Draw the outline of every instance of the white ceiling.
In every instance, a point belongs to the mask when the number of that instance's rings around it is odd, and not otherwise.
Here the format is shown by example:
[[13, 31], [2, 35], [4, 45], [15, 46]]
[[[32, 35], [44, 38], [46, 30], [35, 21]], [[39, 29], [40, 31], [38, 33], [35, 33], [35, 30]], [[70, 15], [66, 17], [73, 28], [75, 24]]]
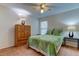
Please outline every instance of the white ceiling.
[[[31, 16], [34, 17], [40, 18], [48, 16], [53, 15], [64, 12], [68, 11], [79, 8], [79, 4], [77, 3], [55, 3], [47, 4], [54, 7], [49, 7], [50, 10], [46, 12], [45, 11], [42, 15], [40, 12], [40, 11], [35, 9], [34, 6], [32, 6], [31, 2], [30, 4], [28, 3], [10, 3], [2, 4], [1, 2], [0, 6], [1, 5], [5, 6], [11, 9], [14, 8], [21, 9], [25, 10], [30, 13]], [[36, 5], [37, 5], [37, 4], [36, 3]]]

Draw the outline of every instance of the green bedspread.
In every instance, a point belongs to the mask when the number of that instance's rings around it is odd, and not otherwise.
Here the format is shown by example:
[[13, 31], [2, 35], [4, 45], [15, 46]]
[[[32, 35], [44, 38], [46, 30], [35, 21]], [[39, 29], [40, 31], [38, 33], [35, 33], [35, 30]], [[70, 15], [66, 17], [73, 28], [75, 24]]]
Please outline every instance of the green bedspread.
[[38, 35], [34, 36], [31, 36], [29, 39], [29, 46], [31, 46], [40, 50], [41, 50], [46, 53], [46, 54], [51, 56], [52, 55], [57, 55], [59, 48], [61, 45], [63, 41], [63, 37], [61, 36], [47, 35]]

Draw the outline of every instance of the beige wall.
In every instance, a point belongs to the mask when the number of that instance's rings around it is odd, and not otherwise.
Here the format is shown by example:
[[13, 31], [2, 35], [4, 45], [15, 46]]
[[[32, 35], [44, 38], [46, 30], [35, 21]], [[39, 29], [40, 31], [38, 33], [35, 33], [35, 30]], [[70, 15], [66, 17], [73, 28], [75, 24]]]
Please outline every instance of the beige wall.
[[0, 6], [0, 50], [2, 48], [9, 47], [14, 45], [14, 26], [17, 20], [18, 20], [17, 16], [14, 12], [7, 8], [3, 6]]
[[[79, 32], [79, 9], [75, 9], [77, 10], [73, 10], [66, 12], [54, 15], [46, 17], [40, 19], [40, 23], [42, 21], [46, 21], [47, 19], [48, 23], [48, 29], [55, 28], [53, 27], [58, 28], [63, 28], [65, 31], [67, 35], [68, 33], [67, 34], [68, 30], [68, 26], [71, 26], [66, 23], [68, 23], [73, 21], [74, 23], [76, 21], [77, 24], [73, 25], [75, 27], [75, 31], [78, 30]], [[79, 35], [79, 34], [78, 33], [78, 35]], [[76, 36], [77, 36], [77, 35], [76, 34]]]

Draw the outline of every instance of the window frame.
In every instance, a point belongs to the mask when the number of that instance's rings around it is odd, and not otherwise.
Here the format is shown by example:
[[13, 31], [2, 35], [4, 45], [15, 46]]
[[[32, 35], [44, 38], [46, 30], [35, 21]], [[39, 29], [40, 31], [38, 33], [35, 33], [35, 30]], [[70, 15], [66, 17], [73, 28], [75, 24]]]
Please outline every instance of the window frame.
[[[41, 21], [40, 24], [40, 33], [41, 35], [45, 35], [47, 33], [48, 28], [48, 21]], [[47, 27], [42, 27], [42, 23], [45, 22], [47, 23], [46, 26]], [[42, 32], [45, 28], [46, 30], [45, 29], [46, 33], [43, 34]]]

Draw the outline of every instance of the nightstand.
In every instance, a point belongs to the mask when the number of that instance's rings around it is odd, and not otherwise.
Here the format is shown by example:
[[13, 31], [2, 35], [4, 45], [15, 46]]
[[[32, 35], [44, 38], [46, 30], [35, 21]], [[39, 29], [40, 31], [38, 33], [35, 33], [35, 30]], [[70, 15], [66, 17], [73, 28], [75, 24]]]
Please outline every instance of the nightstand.
[[77, 47], [79, 50], [79, 38], [75, 38], [69, 37], [64, 37], [64, 45], [66, 45], [66, 41], [74, 41], [72, 40], [77, 41]]

